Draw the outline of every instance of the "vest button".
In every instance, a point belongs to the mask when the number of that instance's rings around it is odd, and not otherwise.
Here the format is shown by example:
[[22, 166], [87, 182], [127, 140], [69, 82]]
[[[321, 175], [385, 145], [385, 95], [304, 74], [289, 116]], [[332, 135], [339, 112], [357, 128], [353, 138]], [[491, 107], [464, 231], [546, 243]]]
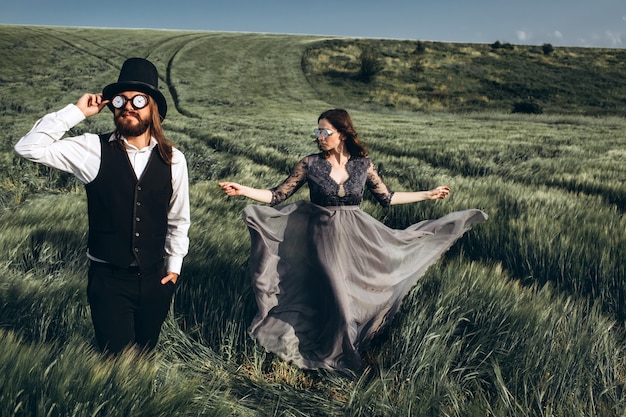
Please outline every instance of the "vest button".
[[141, 205], [141, 202], [137, 202], [136, 205], [139, 206]]
[[141, 235], [137, 232], [136, 234], [135, 232], [135, 236], [138, 237]]
[[136, 252], [139, 252], [139, 248], [134, 248], [135, 253]]
[[139, 185], [138, 187], [137, 185], [137, 190], [141, 191], [142, 189], [143, 188]]
[[137, 217], [134, 219], [138, 222], [141, 220], [139, 219], [141, 218]]

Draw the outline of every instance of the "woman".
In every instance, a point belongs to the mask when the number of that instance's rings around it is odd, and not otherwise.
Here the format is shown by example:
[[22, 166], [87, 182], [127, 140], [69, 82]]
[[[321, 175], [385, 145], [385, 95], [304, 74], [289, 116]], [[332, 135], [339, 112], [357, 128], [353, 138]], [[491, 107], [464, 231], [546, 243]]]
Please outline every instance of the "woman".
[[[360, 369], [362, 365], [360, 355], [367, 347], [372, 338], [396, 313], [403, 298], [432, 264], [469, 228], [486, 220], [488, 216], [478, 209], [454, 212], [439, 219], [420, 222], [404, 230], [391, 229], [358, 208], [366, 185], [382, 206], [446, 198], [450, 191], [448, 186], [440, 186], [428, 191], [408, 192], [392, 192], [382, 181], [359, 138], [348, 113], [342, 109], [333, 109], [320, 114], [315, 132], [321, 152], [304, 157], [284, 182], [273, 189], [256, 189], [233, 182], [219, 182], [220, 186], [228, 196], [244, 196], [271, 206], [252, 205], [245, 208], [243, 215], [251, 234], [251, 254], [249, 263], [258, 307], [258, 311], [249, 329], [251, 336], [268, 350], [304, 369]], [[294, 193], [306, 182], [309, 187], [311, 202], [301, 201], [273, 209]]]

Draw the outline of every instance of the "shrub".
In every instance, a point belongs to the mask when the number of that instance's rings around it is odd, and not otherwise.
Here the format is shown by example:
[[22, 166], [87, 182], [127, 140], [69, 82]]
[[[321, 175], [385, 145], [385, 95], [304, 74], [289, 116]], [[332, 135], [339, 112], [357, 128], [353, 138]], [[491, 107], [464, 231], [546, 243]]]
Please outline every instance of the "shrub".
[[544, 55], [548, 55], [552, 53], [554, 51], [554, 47], [549, 43], [544, 43], [542, 46], [542, 50], [544, 54]]
[[367, 49], [363, 49], [360, 58], [360, 70], [357, 77], [360, 81], [367, 83], [371, 82], [374, 77], [378, 74], [384, 69], [384, 65], [382, 61], [370, 48], [365, 48]]
[[417, 41], [416, 47], [414, 53], [418, 55], [421, 55], [425, 53], [426, 51], [426, 47], [423, 41]]
[[514, 50], [514, 46], [511, 44], [507, 42], [508, 43], [502, 43], [499, 41], [497, 41], [490, 45], [493, 50], [502, 49]]
[[534, 100], [530, 99], [531, 100], [522, 101], [514, 103], [512, 113], [538, 114], [542, 114], [543, 110], [541, 106]]

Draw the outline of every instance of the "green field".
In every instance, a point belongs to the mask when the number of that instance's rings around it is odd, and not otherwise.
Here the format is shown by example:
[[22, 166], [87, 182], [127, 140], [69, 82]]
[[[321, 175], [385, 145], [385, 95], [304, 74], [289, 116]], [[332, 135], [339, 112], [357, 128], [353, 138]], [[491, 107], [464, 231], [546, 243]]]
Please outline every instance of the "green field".
[[[0, 26], [0, 123], [3, 133], [0, 145], [0, 416], [625, 416], [626, 222], [622, 214], [626, 208], [626, 50], [557, 48], [547, 56], [536, 45], [501, 49], [480, 45], [282, 35], [174, 31]], [[277, 185], [301, 157], [316, 151], [312, 135], [319, 113], [334, 106], [347, 108], [387, 184], [396, 191], [425, 189], [447, 183], [453, 190], [448, 200], [382, 208], [368, 197], [362, 209], [396, 229], [459, 209], [479, 208], [489, 213], [489, 221], [464, 236], [411, 292], [391, 326], [366, 354], [368, 368], [359, 376], [299, 370], [266, 353], [245, 334], [256, 307], [246, 271], [250, 237], [239, 215], [249, 201], [224, 196], [216, 182], [222, 179], [265, 188]], [[159, 67], [161, 88], [171, 106], [163, 126], [169, 138], [185, 153], [189, 164], [192, 217], [191, 244], [174, 304], [154, 359], [130, 355], [108, 361], [96, 353], [86, 297], [86, 200], [82, 185], [71, 176], [19, 159], [12, 146], [40, 117], [116, 80], [123, 60], [133, 56], [147, 57]], [[111, 114], [107, 110], [75, 127], [70, 133], [111, 131]], [[366, 48], [383, 66], [369, 83], [359, 78], [359, 57]], [[511, 113], [513, 106], [521, 100], [540, 104], [543, 114]], [[304, 189], [291, 200], [309, 197]]]

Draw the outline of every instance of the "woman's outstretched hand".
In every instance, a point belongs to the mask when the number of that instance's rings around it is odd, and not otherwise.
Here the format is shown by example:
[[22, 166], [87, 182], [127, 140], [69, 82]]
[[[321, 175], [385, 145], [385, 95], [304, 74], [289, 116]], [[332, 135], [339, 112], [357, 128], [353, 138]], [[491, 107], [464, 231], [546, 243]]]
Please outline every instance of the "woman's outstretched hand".
[[429, 191], [430, 195], [429, 196], [430, 199], [444, 199], [448, 196], [450, 192], [450, 188], [447, 186], [440, 186]]
[[243, 187], [239, 184], [234, 182], [219, 182], [218, 184], [222, 189], [228, 196], [236, 196], [243, 195], [242, 190]]
[[272, 192], [267, 189], [259, 189], [241, 185], [241, 184], [233, 182], [218, 182], [218, 184], [222, 189], [228, 196], [242, 196], [264, 203], [271, 203], [273, 196]]

